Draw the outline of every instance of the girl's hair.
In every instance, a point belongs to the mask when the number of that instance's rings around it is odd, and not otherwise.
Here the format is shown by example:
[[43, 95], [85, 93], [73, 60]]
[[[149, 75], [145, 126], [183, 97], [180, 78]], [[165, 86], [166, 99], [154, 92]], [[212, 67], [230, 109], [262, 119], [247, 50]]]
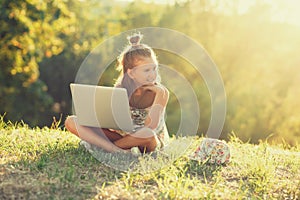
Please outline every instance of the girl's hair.
[[[122, 87], [127, 89], [128, 96], [130, 97], [131, 95], [139, 86], [135, 85], [135, 82], [128, 76], [127, 71], [128, 69], [132, 69], [137, 66], [134, 64], [139, 60], [143, 59], [144, 58], [152, 58], [156, 65], [158, 62], [155, 54], [152, 48], [145, 44], [140, 43], [142, 38], [143, 38], [143, 35], [139, 33], [136, 33], [132, 35], [127, 37], [129, 43], [124, 49], [119, 56], [117, 61], [118, 61], [117, 69], [121, 72], [115, 84], [116, 87]], [[157, 78], [156, 83], [160, 83], [160, 78], [158, 74]]]

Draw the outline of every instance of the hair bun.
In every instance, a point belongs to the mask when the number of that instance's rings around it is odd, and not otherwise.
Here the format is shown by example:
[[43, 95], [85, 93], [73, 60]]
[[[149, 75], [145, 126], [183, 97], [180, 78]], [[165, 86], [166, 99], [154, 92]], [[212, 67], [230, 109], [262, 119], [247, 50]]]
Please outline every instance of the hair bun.
[[139, 33], [137, 33], [133, 34], [133, 35], [128, 37], [127, 39], [129, 40], [130, 45], [135, 46], [139, 45], [141, 40], [143, 37], [143, 35]]

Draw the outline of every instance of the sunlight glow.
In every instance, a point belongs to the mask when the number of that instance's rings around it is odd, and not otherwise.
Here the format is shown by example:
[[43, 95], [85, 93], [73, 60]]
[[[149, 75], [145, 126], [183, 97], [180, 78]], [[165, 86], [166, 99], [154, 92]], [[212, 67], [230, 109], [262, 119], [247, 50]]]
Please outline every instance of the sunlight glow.
[[242, 0], [232, 1], [233, 5], [228, 6], [228, 2], [224, 1], [215, 0], [211, 0], [211, 2], [213, 2], [219, 5], [221, 9], [225, 9], [225, 10], [222, 11], [226, 13], [226, 8], [227, 7], [234, 7], [238, 10], [238, 14], [243, 14], [247, 12], [251, 7], [252, 6], [256, 4], [262, 4], [260, 5], [266, 4], [271, 7], [270, 14], [270, 18], [275, 21], [279, 22], [292, 24], [300, 26], [300, 14], [299, 9], [300, 5], [300, 1], [296, 0], [264, 0], [260, 1], [246, 0]]
[[299, 9], [300, 5], [300, 1], [296, 0], [275, 0], [276, 4], [274, 4], [274, 1], [268, 0], [267, 1], [271, 4], [269, 5], [273, 5], [273, 18], [275, 21], [279, 21], [284, 23], [288, 23], [300, 26], [300, 14]]
[[[143, 0], [143, 2], [148, 3], [162, 4], [166, 4], [173, 5], [177, 2], [178, 3], [186, 2], [188, 0]], [[134, 0], [117, 0], [117, 2], [134, 2]]]
[[[222, 12], [227, 14], [231, 14], [233, 7], [239, 15], [244, 14], [255, 4], [266, 4], [271, 7], [271, 11], [270, 15], [271, 19], [278, 22], [287, 23], [300, 26], [300, 14], [299, 10], [300, 6], [300, 0], [262, 0], [260, 1], [246, 0], [226, 1], [216, 0], [208, 0], [206, 3], [212, 6], [215, 6], [216, 12]], [[143, 2], [147, 3], [164, 4], [173, 5], [176, 3], [183, 3], [189, 0], [143, 0]], [[200, 2], [195, 0], [191, 2], [198, 6], [191, 9], [195, 10], [199, 9]], [[116, 2], [124, 3], [129, 2], [134, 2], [134, 0], [116, 0]]]

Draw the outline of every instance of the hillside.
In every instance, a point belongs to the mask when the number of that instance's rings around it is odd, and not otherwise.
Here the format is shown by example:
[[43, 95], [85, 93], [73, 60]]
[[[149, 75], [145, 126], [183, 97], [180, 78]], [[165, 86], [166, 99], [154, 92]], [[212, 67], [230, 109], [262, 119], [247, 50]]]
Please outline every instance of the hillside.
[[[38, 129], [30, 129], [24, 123], [14, 124], [0, 122], [0, 199], [200, 199], [300, 199], [300, 146], [292, 147], [283, 145], [273, 146], [265, 142], [255, 145], [241, 142], [238, 138], [232, 137], [228, 143], [232, 153], [231, 162], [225, 166], [219, 166], [204, 164], [189, 160], [187, 156], [199, 143], [202, 138], [193, 138], [194, 142], [183, 155], [175, 159], [169, 164], [159, 170], [144, 173], [140, 169], [140, 173], [119, 171], [108, 167], [98, 161], [79, 144], [79, 140], [71, 134], [59, 129], [58, 127]], [[139, 159], [143, 166], [147, 166], [149, 161]], [[159, 157], [154, 162], [161, 162]]]

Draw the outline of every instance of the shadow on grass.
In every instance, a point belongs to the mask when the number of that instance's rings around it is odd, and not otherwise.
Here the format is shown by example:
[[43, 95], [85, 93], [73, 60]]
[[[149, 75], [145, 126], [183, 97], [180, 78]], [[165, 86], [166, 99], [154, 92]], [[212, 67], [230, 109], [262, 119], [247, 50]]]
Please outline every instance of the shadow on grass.
[[[77, 147], [71, 146], [70, 147], [61, 149], [57, 148], [49, 148], [43, 153], [38, 154], [35, 159], [27, 159], [26, 156], [21, 160], [16, 162], [8, 162], [0, 166], [0, 199], [82, 199], [94, 197], [100, 188], [110, 184], [122, 176], [122, 172], [114, 170], [105, 166], [100, 163], [89, 153], [81, 146]], [[29, 152], [28, 155], [32, 154], [35, 152]]]
[[187, 176], [194, 177], [204, 180], [205, 182], [208, 181], [212, 180], [214, 176], [224, 168], [224, 166], [222, 165], [211, 164], [205, 163], [198, 161], [192, 160], [190, 160], [186, 163], [185, 168], [187, 169], [185, 173]]
[[[113, 188], [119, 188], [115, 185], [124, 184], [121, 180], [128, 174], [105, 165], [98, 160], [82, 146], [78, 146], [78, 141], [72, 138], [62, 137], [59, 132], [55, 138], [55, 133], [51, 132], [52, 136], [48, 138], [37, 135], [38, 132], [31, 133], [27, 131], [23, 140], [15, 144], [22, 144], [14, 147], [7, 146], [7, 151], [5, 152], [6, 160], [0, 167], [0, 199], [92, 199], [101, 191], [109, 186], [113, 186]], [[138, 158], [140, 172], [156, 171], [158, 175], [161, 168], [168, 169], [170, 164], [174, 165], [178, 160], [182, 160], [181, 163], [187, 167], [186, 173], [206, 180], [212, 177], [219, 169], [212, 166], [207, 166], [185, 160], [181, 156], [190, 145], [191, 140], [184, 138], [173, 140], [172, 145], [163, 150], [168, 156], [146, 157]], [[10, 138], [9, 143], [14, 141], [14, 136], [20, 139], [20, 132]], [[156, 183], [146, 183], [147, 180], [142, 178], [142, 183], [151, 185]], [[131, 179], [128, 182], [135, 182], [135, 177], [130, 175]], [[181, 170], [173, 172], [181, 174]], [[14, 151], [18, 151], [14, 157], [13, 155]], [[14, 162], [13, 159], [20, 159]], [[164, 176], [169, 176], [167, 172]], [[45, 132], [47, 136], [50, 134]]]

